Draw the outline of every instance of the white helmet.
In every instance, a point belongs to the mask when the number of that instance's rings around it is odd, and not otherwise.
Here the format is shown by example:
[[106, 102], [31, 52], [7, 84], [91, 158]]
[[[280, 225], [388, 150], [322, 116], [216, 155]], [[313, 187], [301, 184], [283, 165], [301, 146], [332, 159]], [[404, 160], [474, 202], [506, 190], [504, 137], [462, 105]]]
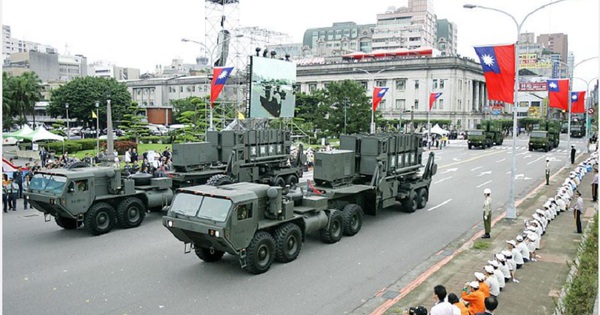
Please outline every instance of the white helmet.
[[487, 189], [484, 189], [483, 193], [486, 194], [491, 194], [491, 190], [489, 188], [485, 188]]

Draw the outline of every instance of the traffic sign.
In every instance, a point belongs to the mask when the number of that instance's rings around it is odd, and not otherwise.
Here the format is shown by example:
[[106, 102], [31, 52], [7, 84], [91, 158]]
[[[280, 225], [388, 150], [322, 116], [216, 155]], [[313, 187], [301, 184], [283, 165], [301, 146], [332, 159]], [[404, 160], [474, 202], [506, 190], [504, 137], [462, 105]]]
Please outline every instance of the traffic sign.
[[594, 109], [593, 108], [589, 108], [588, 110], [588, 114], [592, 115], [593, 113], [594, 115]]

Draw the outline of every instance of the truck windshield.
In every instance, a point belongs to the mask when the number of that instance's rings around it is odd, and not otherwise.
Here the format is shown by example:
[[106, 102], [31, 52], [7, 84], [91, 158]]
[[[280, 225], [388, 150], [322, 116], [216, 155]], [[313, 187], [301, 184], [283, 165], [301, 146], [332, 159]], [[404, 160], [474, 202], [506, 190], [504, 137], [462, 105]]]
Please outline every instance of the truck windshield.
[[226, 219], [232, 204], [231, 200], [206, 196], [183, 193], [178, 193], [174, 199], [171, 206], [171, 211], [178, 214], [182, 214], [182, 215], [204, 219], [209, 219], [218, 222], [225, 222]]
[[473, 136], [479, 136], [483, 135], [483, 131], [479, 130], [470, 130], [472, 131], [468, 131], [468, 135]]
[[61, 193], [64, 187], [67, 180], [66, 176], [58, 175], [38, 173], [33, 176], [29, 185], [29, 190], [39, 190], [42, 192], [47, 192], [57, 194]]
[[542, 131], [532, 131], [530, 135], [530, 137], [539, 138], [545, 138], [547, 134], [546, 132]]

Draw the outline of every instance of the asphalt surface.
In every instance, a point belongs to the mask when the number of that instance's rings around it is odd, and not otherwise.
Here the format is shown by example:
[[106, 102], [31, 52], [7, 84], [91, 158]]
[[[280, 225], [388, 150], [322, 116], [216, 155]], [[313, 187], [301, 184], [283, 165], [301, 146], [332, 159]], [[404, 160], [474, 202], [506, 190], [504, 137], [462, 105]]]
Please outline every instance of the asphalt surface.
[[[535, 210], [543, 207], [544, 202], [555, 195], [557, 189], [575, 166], [590, 155], [580, 152], [575, 164], [561, 169], [552, 175], [550, 185], [540, 184], [517, 203], [517, 218], [513, 220], [506, 219], [504, 212], [496, 213], [490, 239], [484, 240], [479, 238], [483, 233], [481, 224], [474, 226], [460, 238], [427, 260], [416, 270], [400, 279], [352, 312], [352, 314], [401, 314], [411, 306], [424, 305], [428, 310], [434, 305], [433, 294], [433, 287], [439, 284], [444, 285], [449, 293], [453, 292], [459, 296], [465, 283], [475, 280], [473, 272], [482, 272], [483, 267], [496, 254], [507, 248], [506, 240], [511, 240], [524, 232], [523, 219], [530, 219]], [[542, 238], [538, 261], [527, 263], [515, 273], [520, 283], [509, 282], [499, 296], [499, 308], [493, 313], [497, 315], [530, 314], [554, 314], [556, 303], [561, 295], [582, 238], [585, 234], [576, 234], [572, 210], [562, 213], [549, 223], [546, 232]], [[591, 201], [591, 182], [594, 175], [591, 171], [582, 180], [578, 188], [582, 193], [585, 210], [582, 220], [583, 229], [587, 232], [586, 228], [593, 218], [598, 209], [598, 204]], [[477, 243], [489, 243], [487, 249], [476, 249], [472, 246]]]

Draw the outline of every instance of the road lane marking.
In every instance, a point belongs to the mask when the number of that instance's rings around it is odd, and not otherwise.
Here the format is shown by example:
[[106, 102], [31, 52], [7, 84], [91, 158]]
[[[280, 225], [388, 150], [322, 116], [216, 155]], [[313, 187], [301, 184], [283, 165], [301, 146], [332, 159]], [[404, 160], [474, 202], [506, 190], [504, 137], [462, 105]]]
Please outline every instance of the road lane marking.
[[479, 188], [492, 182], [492, 180], [488, 180], [490, 181], [487, 181], [475, 187]]
[[472, 168], [471, 171], [474, 171], [478, 169], [483, 168], [483, 166], [479, 166], [479, 167]]
[[451, 168], [444, 171], [445, 172], [439, 173], [441, 174], [439, 175], [444, 174], [451, 172], [455, 172], [459, 169], [457, 168]]
[[453, 178], [450, 176], [451, 177], [447, 177], [439, 180], [433, 183], [436, 184], [437, 184], [449, 179]]
[[538, 157], [538, 158], [526, 164], [528, 165], [532, 164], [544, 158], [542, 157]]
[[454, 163], [452, 163], [445, 165], [442, 166], [438, 165], [438, 169], [443, 168], [445, 168], [453, 166], [467, 162], [473, 161], [479, 159], [489, 156], [499, 154], [504, 151], [496, 150], [498, 151], [496, 151], [481, 155], [461, 161]]
[[491, 175], [492, 173], [492, 171], [483, 171], [485, 172], [481, 172], [478, 176], [479, 177], [485, 175]]
[[428, 209], [427, 210], [427, 211], [431, 211], [440, 207], [452, 201], [452, 199], [449, 199], [435, 206]]
[[502, 162], [506, 160], [504, 157], [503, 159], [501, 159], [495, 162], [498, 163]]

